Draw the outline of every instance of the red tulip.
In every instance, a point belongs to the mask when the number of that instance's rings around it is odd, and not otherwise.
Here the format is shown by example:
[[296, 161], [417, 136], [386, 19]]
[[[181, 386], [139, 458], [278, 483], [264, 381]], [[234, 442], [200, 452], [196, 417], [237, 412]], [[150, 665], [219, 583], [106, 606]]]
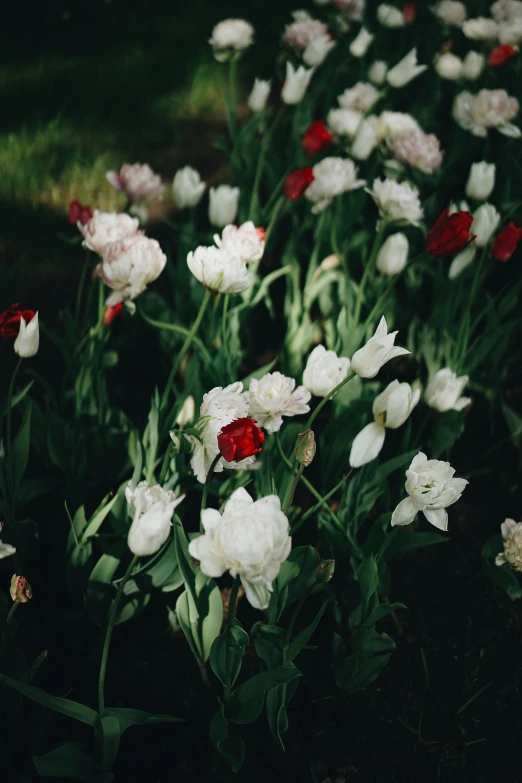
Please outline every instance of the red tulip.
[[470, 236], [469, 232], [473, 221], [473, 217], [470, 213], [465, 211], [449, 214], [449, 209], [446, 209], [439, 217], [434, 225], [428, 232], [426, 240], [426, 247], [431, 254], [438, 257], [444, 257], [454, 255], [471, 242], [474, 236]]
[[492, 244], [490, 251], [490, 256], [494, 261], [505, 262], [509, 260], [516, 249], [518, 244], [522, 239], [522, 227], [518, 227], [511, 221], [507, 227], [496, 236]]
[[331, 145], [334, 140], [333, 136], [328, 129], [324, 120], [317, 120], [310, 124], [303, 137], [301, 143], [306, 152], [307, 156], [311, 158], [324, 149]]
[[501, 44], [491, 51], [487, 60], [488, 65], [495, 67], [501, 66], [515, 55], [516, 51], [514, 47], [509, 44]]
[[71, 224], [76, 224], [79, 222], [83, 225], [89, 222], [92, 216], [92, 210], [90, 206], [83, 205], [77, 200], [73, 200], [69, 206], [68, 219]]
[[291, 173], [287, 178], [283, 188], [284, 194], [289, 201], [294, 201], [300, 198], [314, 179], [313, 169], [309, 167], [305, 168], [299, 169]]
[[403, 8], [403, 16], [406, 23], [411, 23], [415, 21], [417, 12], [416, 4], [413, 2], [406, 2]]
[[240, 418], [223, 427], [217, 438], [220, 452], [226, 461], [239, 461], [263, 451], [263, 445], [265, 438], [263, 431], [258, 427], [256, 421], [250, 418]]
[[0, 313], [0, 338], [7, 340], [13, 340], [17, 338], [19, 331], [21, 318], [23, 317], [27, 325], [32, 320], [35, 315], [35, 312], [31, 310], [19, 310], [19, 303], [15, 303], [2, 313]]
[[123, 304], [120, 302], [113, 306], [106, 307], [105, 312], [103, 318], [103, 325], [107, 326], [111, 325], [114, 320], [122, 314], [123, 310]]

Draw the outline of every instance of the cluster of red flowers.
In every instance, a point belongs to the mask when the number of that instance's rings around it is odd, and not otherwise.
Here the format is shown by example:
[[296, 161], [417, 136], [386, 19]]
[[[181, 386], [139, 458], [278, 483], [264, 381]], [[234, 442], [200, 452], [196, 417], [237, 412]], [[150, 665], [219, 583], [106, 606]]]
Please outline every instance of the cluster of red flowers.
[[81, 204], [78, 200], [73, 200], [69, 206], [68, 219], [70, 223], [75, 225], [79, 222], [83, 225], [89, 222], [93, 214], [90, 206]]
[[[447, 208], [439, 217], [433, 226], [428, 232], [426, 240], [426, 247], [431, 254], [438, 257], [445, 257], [453, 255], [459, 252], [476, 238], [469, 233], [473, 222], [473, 217], [469, 212], [463, 211], [450, 214]], [[518, 227], [511, 221], [507, 227], [496, 236], [491, 246], [490, 256], [494, 261], [505, 262], [510, 259], [522, 238], [522, 227]]]
[[237, 462], [259, 453], [263, 450], [263, 445], [265, 438], [264, 432], [257, 426], [257, 422], [253, 419], [249, 418], [240, 418], [223, 427], [218, 436], [218, 446], [221, 454], [227, 462]]
[[20, 309], [19, 304], [15, 303], [0, 314], [0, 338], [4, 340], [16, 340], [20, 329], [20, 322], [23, 317], [27, 325], [34, 317], [36, 312], [30, 310], [24, 310]]

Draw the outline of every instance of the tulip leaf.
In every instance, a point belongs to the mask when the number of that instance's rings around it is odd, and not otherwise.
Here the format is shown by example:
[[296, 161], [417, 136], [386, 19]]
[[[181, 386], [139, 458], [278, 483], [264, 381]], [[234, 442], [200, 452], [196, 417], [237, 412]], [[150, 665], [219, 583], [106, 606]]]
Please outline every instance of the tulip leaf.
[[322, 605], [312, 623], [301, 631], [295, 636], [293, 641], [289, 644], [286, 657], [289, 662], [293, 661], [297, 655], [305, 646], [315, 631], [320, 621], [329, 602], [327, 598]]
[[391, 656], [391, 652], [395, 649], [395, 642], [386, 634], [381, 634], [371, 629], [360, 629], [353, 633], [351, 639], [352, 654], [339, 661], [336, 666], [336, 679], [338, 686], [344, 690], [352, 690], [364, 687], [374, 681]]
[[397, 529], [394, 535], [387, 537], [384, 549], [386, 556], [391, 555], [403, 554], [422, 547], [448, 542], [450, 540], [443, 535], [427, 532], [419, 531], [413, 532]]
[[266, 693], [272, 688], [280, 684], [287, 684], [302, 675], [294, 665], [290, 664], [256, 675], [248, 680], [233, 692], [230, 706], [231, 716], [229, 720], [235, 723], [244, 724], [253, 722], [260, 715], [264, 705]]
[[107, 708], [104, 713], [104, 716], [112, 716], [118, 721], [120, 733], [123, 734], [129, 727], [150, 725], [166, 723], [180, 722], [184, 722], [184, 719], [169, 715], [163, 714], [150, 713], [136, 709], [128, 708]]
[[95, 535], [96, 535], [103, 522], [112, 509], [118, 498], [117, 493], [113, 498], [95, 513], [88, 523], [82, 535], [81, 541], [84, 542]]
[[[32, 387], [35, 382], [33, 378], [23, 389], [12, 395], [11, 402], [11, 409], [15, 408], [24, 398], [28, 393]], [[0, 408], [0, 419], [4, 416], [7, 410], [7, 400]]]
[[238, 772], [243, 763], [245, 754], [245, 747], [242, 738], [238, 737], [230, 737], [228, 734], [228, 722], [224, 714], [224, 706], [220, 701], [220, 705], [214, 714], [211, 721], [209, 735], [211, 741], [219, 752], [226, 760], [234, 772]]
[[462, 413], [458, 411], [451, 410], [437, 415], [434, 426], [430, 454], [432, 458], [437, 459], [445, 452], [451, 448], [464, 431], [464, 419]]
[[89, 752], [88, 746], [78, 743], [65, 743], [46, 754], [32, 758], [39, 776], [55, 778], [65, 778], [82, 781], [92, 781], [99, 769]]
[[115, 716], [104, 714], [100, 719], [97, 728], [97, 740], [99, 744], [99, 752], [101, 759], [102, 772], [110, 771], [116, 759], [120, 743], [121, 732], [119, 722]]
[[31, 414], [31, 405], [29, 404], [25, 411], [22, 422], [13, 443], [13, 477], [14, 487], [16, 488], [20, 482], [25, 472], [29, 458], [30, 442]]
[[53, 696], [31, 685], [16, 680], [5, 675], [0, 674], [0, 681], [23, 695], [48, 708], [89, 725], [95, 727], [99, 718], [99, 714], [95, 710], [80, 703], [64, 698]]
[[210, 653], [210, 664], [213, 671], [224, 686], [228, 679], [233, 686], [240, 672], [244, 653], [249, 643], [249, 637], [242, 627], [237, 618], [234, 618], [231, 626], [227, 626], [222, 634], [215, 639], [212, 645]]

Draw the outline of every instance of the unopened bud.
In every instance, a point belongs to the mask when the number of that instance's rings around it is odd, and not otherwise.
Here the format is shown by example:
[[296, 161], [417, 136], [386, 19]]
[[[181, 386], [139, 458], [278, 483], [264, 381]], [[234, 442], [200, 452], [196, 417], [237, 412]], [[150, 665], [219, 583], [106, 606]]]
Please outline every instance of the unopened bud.
[[182, 407], [179, 412], [175, 422], [178, 427], [182, 430], [188, 424], [194, 420], [195, 412], [195, 401], [193, 396], [188, 396], [185, 400]]
[[313, 460], [316, 452], [316, 446], [314, 432], [309, 429], [302, 433], [298, 434], [299, 442], [295, 450], [295, 454], [297, 462], [305, 466], [309, 466]]
[[31, 587], [26, 578], [15, 574], [11, 579], [10, 592], [11, 597], [14, 602], [23, 603], [27, 603], [32, 597], [32, 592]]
[[335, 568], [335, 562], [332, 558], [328, 560], [325, 560], [320, 563], [316, 570], [316, 582], [320, 584], [325, 584], [331, 580], [333, 576]]
[[315, 279], [321, 275], [324, 272], [332, 270], [338, 267], [340, 263], [339, 257], [335, 254], [331, 254], [323, 259], [323, 260], [313, 275], [313, 279]]

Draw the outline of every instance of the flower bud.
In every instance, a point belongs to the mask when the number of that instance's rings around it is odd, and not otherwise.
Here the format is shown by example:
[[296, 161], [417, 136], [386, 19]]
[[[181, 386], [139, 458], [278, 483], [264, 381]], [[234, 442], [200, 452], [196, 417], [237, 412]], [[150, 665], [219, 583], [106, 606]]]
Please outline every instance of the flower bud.
[[20, 319], [20, 330], [14, 344], [14, 351], [22, 358], [31, 358], [37, 353], [39, 346], [39, 330], [38, 311], [31, 320], [27, 324], [23, 316]]
[[26, 578], [15, 574], [11, 579], [10, 594], [13, 601], [19, 603], [27, 603], [32, 597], [32, 592], [31, 587]]
[[264, 80], [256, 78], [253, 86], [247, 101], [248, 106], [253, 113], [262, 112], [266, 107], [271, 87], [271, 82], [268, 80]]
[[141, 481], [135, 488], [131, 482], [127, 487], [125, 493], [126, 499], [134, 513], [133, 520], [128, 533], [128, 547], [136, 556], [147, 556], [155, 554], [163, 545], [169, 536], [171, 527], [171, 521], [175, 508], [184, 500], [185, 495], [176, 498], [173, 491], [166, 491], [159, 485], [149, 486], [146, 481]]
[[221, 228], [229, 224], [234, 223], [238, 210], [239, 188], [226, 185], [221, 185], [216, 188], [210, 188], [209, 193], [209, 211], [208, 216], [211, 224]]
[[397, 63], [393, 68], [388, 71], [386, 79], [389, 85], [393, 88], [402, 88], [427, 69], [427, 65], [418, 65], [417, 58], [417, 51], [414, 47], [410, 52]]
[[373, 62], [368, 71], [368, 77], [371, 82], [375, 85], [380, 86], [384, 84], [386, 79], [386, 75], [388, 70], [388, 66], [386, 62], [380, 60]]
[[377, 139], [378, 131], [376, 125], [368, 120], [363, 120], [359, 126], [350, 151], [351, 155], [357, 160], [366, 160], [374, 149], [377, 143]]
[[321, 562], [317, 568], [315, 573], [316, 583], [321, 584], [325, 584], [331, 580], [333, 576], [335, 569], [335, 560], [329, 559]]
[[484, 161], [471, 164], [465, 192], [467, 197], [480, 201], [484, 201], [488, 199], [494, 187], [495, 181], [495, 173], [496, 167], [494, 163], [490, 164]]
[[194, 420], [195, 414], [195, 401], [193, 396], [189, 395], [185, 400], [179, 412], [175, 421], [176, 424], [181, 430]]
[[324, 120], [318, 120], [311, 123], [303, 136], [301, 144], [309, 158], [313, 157], [324, 149], [330, 146], [335, 139], [328, 129]]
[[176, 205], [179, 209], [195, 207], [201, 199], [206, 187], [206, 183], [202, 181], [199, 172], [190, 166], [186, 166], [177, 171], [173, 179], [172, 190], [173, 198]]
[[473, 216], [473, 231], [475, 235], [475, 245], [481, 249], [486, 246], [496, 229], [500, 220], [500, 215], [494, 206], [488, 203], [484, 203], [476, 210]]
[[305, 467], [309, 466], [313, 461], [316, 451], [316, 445], [314, 433], [310, 428], [304, 432], [299, 434], [298, 435], [299, 442], [295, 450], [295, 454], [297, 462]]
[[483, 70], [486, 61], [483, 55], [475, 51], [468, 52], [463, 61], [462, 68], [462, 77], [470, 81], [474, 81], [479, 78]]
[[356, 37], [351, 43], [349, 49], [352, 56], [359, 58], [363, 57], [367, 51], [375, 36], [363, 27], [362, 27]]
[[383, 274], [392, 276], [398, 274], [405, 268], [407, 261], [409, 249], [409, 245], [407, 237], [401, 232], [397, 232], [386, 239], [379, 251], [376, 264], [378, 270]]
[[461, 59], [450, 52], [445, 52], [436, 59], [435, 68], [440, 77], [447, 80], [454, 81], [458, 80], [461, 77], [463, 64]]
[[70, 223], [76, 225], [78, 222], [82, 225], [87, 224], [93, 215], [91, 207], [87, 205], [83, 205], [77, 199], [70, 202], [68, 214], [68, 219]]
[[295, 69], [291, 63], [287, 61], [286, 66], [286, 77], [281, 94], [282, 101], [288, 105], [294, 105], [300, 103], [303, 98], [311, 79], [313, 73], [313, 69], [307, 69], [302, 66]]

